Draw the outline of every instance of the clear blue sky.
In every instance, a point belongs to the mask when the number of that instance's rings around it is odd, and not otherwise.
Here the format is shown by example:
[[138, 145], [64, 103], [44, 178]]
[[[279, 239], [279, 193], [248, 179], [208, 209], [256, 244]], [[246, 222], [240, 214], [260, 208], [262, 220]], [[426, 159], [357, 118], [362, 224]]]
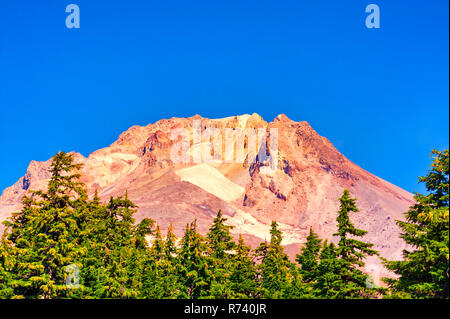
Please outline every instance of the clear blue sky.
[[[107, 146], [117, 139], [118, 135], [132, 125], [146, 125], [162, 118], [185, 117], [197, 114], [210, 118], [257, 112], [270, 122], [280, 112], [297, 121], [307, 120], [319, 134], [327, 137], [348, 158], [365, 169], [409, 191], [421, 191], [416, 178], [428, 169], [430, 149], [449, 148], [449, 83], [448, 0], [370, 0], [366, 1], [282, 0], [168, 0], [116, 1], [108, 0], [32, 1], [0, 0], [0, 190], [9, 186], [24, 174], [30, 160], [47, 160], [59, 150], [79, 152], [86, 156], [96, 149]], [[370, 3], [378, 4], [381, 11], [381, 29], [365, 28], [365, 6]], [[65, 7], [71, 3], [79, 4], [81, 13], [81, 29], [67, 29]]]

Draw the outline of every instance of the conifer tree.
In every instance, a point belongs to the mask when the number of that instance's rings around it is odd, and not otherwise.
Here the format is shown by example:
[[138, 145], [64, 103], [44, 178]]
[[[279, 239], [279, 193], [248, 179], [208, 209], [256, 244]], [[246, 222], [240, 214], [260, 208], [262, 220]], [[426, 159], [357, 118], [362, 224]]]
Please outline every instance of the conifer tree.
[[[5, 299], [10, 298], [14, 296], [14, 290], [11, 286], [12, 280], [12, 275], [8, 268], [9, 261], [8, 260], [9, 256], [7, 248], [4, 244], [0, 245], [0, 299]], [[5, 243], [6, 243], [6, 239], [3, 239], [3, 243]]]
[[235, 247], [235, 243], [232, 238], [230, 231], [233, 227], [225, 224], [226, 218], [223, 217], [220, 209], [207, 234], [207, 242], [209, 250], [209, 260], [213, 278], [211, 285], [211, 297], [216, 298], [231, 298], [234, 294], [231, 288], [230, 275], [232, 266], [231, 259], [232, 254], [229, 252]]
[[205, 238], [198, 233], [197, 230], [196, 219], [192, 223], [187, 225], [184, 236], [182, 240], [182, 245], [179, 256], [179, 272], [184, 291], [182, 291], [179, 297], [184, 298], [193, 298], [206, 297], [208, 296], [211, 283], [212, 275], [209, 265], [206, 242]]
[[242, 236], [240, 234], [238, 243], [235, 249], [236, 252], [233, 258], [232, 263], [232, 271], [230, 277], [231, 284], [231, 288], [236, 298], [255, 298], [257, 290], [256, 273], [256, 268], [250, 254], [251, 249], [245, 243]]
[[178, 250], [176, 246], [177, 238], [173, 232], [173, 228], [172, 223], [168, 229], [166, 237], [164, 244], [163, 251], [164, 252], [162, 261], [159, 266], [160, 270], [159, 274], [158, 274], [162, 281], [160, 285], [163, 287], [164, 292], [162, 298], [175, 298], [180, 295], [182, 289], [179, 278], [178, 269], [178, 265], [179, 261], [177, 257]]
[[[261, 277], [261, 288], [260, 293], [262, 298], [274, 298], [272, 299], [282, 298], [284, 290], [288, 288], [291, 264], [281, 245], [282, 239], [282, 233], [278, 228], [277, 222], [272, 221], [270, 233], [271, 235], [271, 240], [264, 257], [259, 266]], [[260, 248], [264, 248], [262, 245]]]
[[290, 263], [290, 267], [287, 278], [288, 279], [288, 283], [282, 293], [281, 297], [285, 299], [306, 299], [315, 298], [314, 288], [311, 282], [305, 282], [299, 268], [294, 263]]
[[164, 250], [164, 241], [163, 241], [159, 225], [157, 225], [155, 233], [155, 237], [153, 241], [153, 244], [151, 248], [151, 252], [154, 257], [155, 260], [160, 260], [163, 258]]
[[81, 266], [77, 262], [83, 253], [79, 243], [81, 237], [77, 212], [82, 208], [87, 197], [82, 183], [78, 181], [80, 175], [75, 171], [80, 169], [82, 165], [73, 163], [73, 155], [60, 152], [53, 157], [50, 169], [51, 176], [47, 191], [32, 191], [30, 196], [23, 197], [23, 208], [21, 212], [15, 213], [6, 223], [5, 240], [14, 243], [11, 248], [9, 257], [12, 263], [10, 271], [14, 274], [14, 295], [19, 298], [28, 297], [42, 298], [67, 297], [83, 292], [83, 287], [74, 292], [65, 285], [65, 280], [68, 274], [64, 271], [67, 265]]
[[269, 244], [265, 238], [264, 242], [262, 242], [253, 250], [252, 254], [252, 258], [257, 266], [256, 267], [256, 281], [258, 286], [255, 294], [256, 298], [261, 298], [262, 294], [263, 294], [263, 290], [261, 286], [262, 278], [262, 274], [261, 270], [263, 261], [266, 259], [268, 250], [269, 248]]
[[176, 250], [174, 244], [176, 239], [170, 226], [169, 228], [167, 236], [165, 240], [162, 238], [159, 226], [157, 226], [155, 233], [155, 237], [150, 251], [146, 257], [143, 278], [143, 282], [142, 295], [144, 298], [159, 299], [175, 298], [181, 293], [181, 288], [179, 283], [175, 256], [173, 256]]
[[[135, 250], [135, 245], [136, 241], [134, 229], [134, 219], [132, 216], [135, 212], [135, 206], [129, 199], [126, 193], [124, 198], [120, 197], [116, 198], [111, 198], [105, 209], [100, 210], [103, 214], [95, 227], [97, 240], [100, 241], [97, 260], [103, 260], [103, 264], [101, 268], [102, 272], [97, 283], [95, 291], [96, 296], [104, 298], [135, 298], [139, 296], [140, 281], [132, 275], [138, 276], [139, 270], [137, 267], [140, 256]], [[145, 228], [141, 225], [138, 229]]]
[[319, 262], [319, 255], [321, 247], [321, 240], [316, 233], [313, 232], [312, 227], [310, 227], [310, 232], [306, 239], [308, 240], [305, 245], [301, 250], [300, 254], [297, 254], [296, 259], [297, 262], [301, 267], [299, 271], [302, 276], [304, 282], [309, 282], [314, 281], [316, 277], [316, 273]]
[[171, 223], [168, 228], [166, 239], [164, 243], [164, 254], [166, 259], [172, 261], [176, 256], [178, 252], [178, 250], [176, 246], [177, 237], [176, 236], [173, 232], [173, 227], [172, 223]]
[[406, 214], [406, 221], [396, 221], [402, 230], [402, 237], [413, 249], [403, 251], [404, 261], [385, 261], [386, 267], [401, 276], [397, 279], [385, 279], [393, 290], [393, 297], [418, 298], [449, 298], [449, 150], [442, 151], [432, 150], [433, 161], [430, 170], [427, 175], [419, 178], [419, 182], [424, 183], [428, 192], [427, 196], [416, 192], [415, 198], [416, 202]]
[[133, 231], [134, 241], [136, 248], [140, 250], [144, 250], [149, 247], [146, 238], [147, 235], [153, 234], [153, 230], [154, 222], [152, 219], [148, 218], [143, 218], [139, 224], [133, 227]]
[[[137, 245], [138, 239], [151, 231], [152, 220], [148, 220], [135, 226], [133, 216], [135, 206], [127, 197], [112, 198], [107, 206], [100, 202], [97, 191], [92, 201], [88, 199], [84, 186], [79, 180], [78, 171], [82, 166], [73, 162], [73, 155], [60, 152], [53, 157], [50, 169], [51, 177], [46, 190], [32, 191], [23, 198], [23, 208], [4, 223], [6, 227], [0, 250], [0, 277], [3, 269], [7, 270], [6, 279], [6, 289], [0, 286], [0, 295], [6, 295], [13, 298], [62, 298], [69, 297], [82, 298], [86, 297], [107, 298], [135, 298], [139, 296], [141, 287], [141, 259], [146, 246]], [[77, 282], [72, 286], [72, 278]]]
[[344, 285], [339, 293], [339, 298], [355, 298], [362, 297], [370, 291], [366, 286], [367, 275], [362, 272], [359, 268], [363, 267], [366, 256], [378, 255], [378, 252], [372, 249], [373, 244], [364, 242], [355, 238], [362, 237], [367, 233], [367, 231], [356, 228], [350, 220], [349, 212], [357, 213], [359, 210], [356, 205], [356, 199], [350, 197], [350, 192], [346, 189], [340, 199], [340, 207], [337, 218], [338, 226], [338, 232], [332, 235], [340, 237], [336, 253], [339, 259], [339, 266], [338, 273], [342, 280]]
[[319, 298], [333, 299], [341, 297], [341, 290], [343, 290], [344, 283], [342, 278], [340, 275], [340, 267], [341, 265], [337, 255], [337, 249], [333, 243], [328, 244], [328, 240], [325, 240], [322, 246], [319, 257], [319, 263], [316, 270], [316, 281], [314, 284], [314, 294]]
[[219, 210], [217, 215], [212, 224], [207, 235], [208, 243], [211, 249], [211, 256], [220, 260], [226, 258], [227, 250], [231, 250], [235, 247], [235, 243], [232, 238], [230, 231], [234, 226], [226, 225], [225, 222], [228, 219], [223, 217], [221, 210]]

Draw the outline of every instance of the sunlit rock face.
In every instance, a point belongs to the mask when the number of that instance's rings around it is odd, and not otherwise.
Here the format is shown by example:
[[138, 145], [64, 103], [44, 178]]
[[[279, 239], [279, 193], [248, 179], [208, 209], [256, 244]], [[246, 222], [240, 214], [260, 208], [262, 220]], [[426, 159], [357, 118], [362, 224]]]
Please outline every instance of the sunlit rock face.
[[[259, 242], [270, 239], [269, 227], [272, 220], [277, 220], [284, 233], [284, 245], [292, 258], [304, 242], [310, 227], [322, 237], [336, 242], [332, 235], [336, 230], [336, 218], [339, 205], [338, 199], [346, 187], [356, 199], [361, 212], [352, 214], [351, 218], [358, 227], [369, 231], [364, 240], [374, 243], [383, 258], [399, 259], [405, 246], [395, 223], [395, 219], [403, 219], [403, 214], [413, 202], [413, 195], [371, 174], [351, 162], [335, 148], [328, 139], [317, 134], [307, 122], [296, 122], [281, 114], [269, 123], [256, 114], [249, 114], [218, 119], [207, 119], [198, 115], [188, 118], [164, 119], [144, 127], [134, 126], [121, 134], [116, 142], [105, 148], [95, 151], [86, 158], [74, 152], [75, 162], [83, 163], [82, 178], [91, 196], [97, 190], [101, 199], [107, 201], [109, 197], [122, 195], [127, 191], [130, 198], [138, 205], [137, 220], [147, 217], [153, 218], [164, 230], [172, 223], [176, 234], [181, 237], [187, 223], [196, 219], [200, 232], [206, 233], [211, 222], [219, 209], [224, 213], [236, 236], [241, 234], [254, 248]], [[49, 176], [49, 161], [43, 162], [31, 161], [26, 174], [10, 187], [5, 189], [0, 199], [0, 220], [7, 218], [12, 212], [20, 209], [22, 196], [29, 190], [45, 189]], [[244, 138], [243, 162], [236, 160], [237, 156], [233, 153], [230, 161], [224, 162], [225, 155], [217, 157], [217, 151], [225, 153], [226, 145], [230, 140], [228, 133], [248, 130], [268, 132], [277, 131], [277, 149], [271, 149], [273, 142], [267, 142], [266, 156], [271, 157], [271, 166], [257, 158], [252, 162], [249, 147], [252, 139]], [[174, 159], [174, 147], [179, 146], [180, 138], [173, 132], [181, 129], [187, 133], [189, 162], [181, 162]], [[370, 258], [367, 263], [371, 270], [380, 266], [377, 258]], [[219, 135], [203, 134], [208, 129], [215, 129]], [[202, 154], [211, 155], [208, 161], [203, 161]], [[262, 146], [257, 138], [257, 148]]]

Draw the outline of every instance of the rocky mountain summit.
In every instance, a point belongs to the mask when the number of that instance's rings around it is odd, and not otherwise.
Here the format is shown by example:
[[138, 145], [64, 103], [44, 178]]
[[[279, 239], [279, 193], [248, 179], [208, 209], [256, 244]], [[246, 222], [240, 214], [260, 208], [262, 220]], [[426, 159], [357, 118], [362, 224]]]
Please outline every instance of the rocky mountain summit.
[[[187, 223], [197, 218], [200, 233], [206, 233], [209, 225], [219, 209], [223, 212], [236, 235], [242, 234], [247, 242], [254, 247], [260, 242], [270, 238], [269, 230], [271, 221], [277, 220], [284, 235], [283, 242], [290, 256], [294, 257], [305, 240], [310, 226], [322, 237], [337, 241], [332, 235], [336, 230], [336, 219], [338, 208], [338, 199], [346, 187], [356, 199], [360, 212], [350, 216], [357, 227], [369, 231], [364, 240], [374, 243], [381, 256], [391, 259], [400, 259], [405, 244], [399, 237], [399, 230], [395, 223], [413, 202], [413, 195], [371, 174], [351, 162], [332, 145], [329, 140], [315, 132], [307, 122], [295, 122], [282, 114], [269, 123], [256, 114], [216, 119], [207, 119], [198, 115], [188, 118], [178, 118], [164, 119], [146, 126], [133, 126], [119, 136], [118, 140], [108, 147], [96, 151], [86, 157], [75, 152], [75, 161], [83, 164], [82, 179], [91, 195], [97, 190], [101, 199], [106, 201], [111, 196], [123, 195], [127, 190], [130, 199], [138, 205], [137, 221], [147, 216], [153, 219], [164, 229], [173, 224], [176, 235], [181, 236]], [[184, 129], [188, 134], [188, 155], [214, 153], [225, 149], [227, 142], [226, 130], [260, 129], [265, 132], [277, 129], [277, 153], [273, 153], [272, 142], [257, 144], [257, 147], [266, 146], [265, 155], [271, 158], [272, 170], [259, 154], [255, 161], [250, 161], [251, 138], [244, 139], [244, 163], [236, 161], [236, 153], [229, 162], [212, 155], [213, 160], [181, 162], [174, 160], [174, 149], [180, 142], [180, 136], [173, 136], [177, 129]], [[31, 161], [26, 173], [13, 185], [4, 190], [0, 199], [0, 220], [4, 220], [14, 211], [20, 210], [22, 196], [28, 191], [45, 188], [49, 175], [48, 168], [51, 160], [43, 162]], [[373, 269], [380, 267], [378, 258], [370, 258], [366, 266]], [[210, 134], [195, 137], [195, 129], [203, 131], [210, 129]]]

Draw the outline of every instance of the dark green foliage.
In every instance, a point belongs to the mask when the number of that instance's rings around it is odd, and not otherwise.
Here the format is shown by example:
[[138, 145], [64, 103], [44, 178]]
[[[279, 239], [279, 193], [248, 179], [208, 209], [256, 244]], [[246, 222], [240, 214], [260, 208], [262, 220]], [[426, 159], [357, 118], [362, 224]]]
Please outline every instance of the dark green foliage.
[[263, 253], [261, 263], [259, 266], [259, 270], [261, 278], [261, 286], [260, 293], [262, 298], [282, 298], [284, 291], [288, 288], [290, 277], [291, 264], [281, 245], [282, 239], [282, 233], [278, 228], [278, 224], [273, 220], [270, 231], [271, 239], [269, 246], [260, 246], [260, 249]]
[[343, 284], [344, 285], [342, 277], [340, 275], [340, 269], [341, 265], [337, 253], [337, 249], [333, 243], [328, 244], [326, 240], [322, 246], [319, 258], [319, 264], [316, 271], [316, 280], [314, 284], [315, 292], [316, 296], [320, 298], [333, 299], [341, 297], [341, 292]]
[[142, 282], [143, 286], [142, 291], [142, 297], [145, 298], [159, 299], [164, 298], [175, 298], [180, 295], [182, 288], [178, 274], [177, 261], [174, 256], [177, 252], [177, 249], [175, 245], [176, 238], [172, 231], [172, 227], [169, 227], [165, 241], [161, 236], [159, 226], [157, 226], [154, 240], [149, 252], [143, 259], [144, 265]]
[[232, 255], [231, 251], [235, 248], [235, 244], [230, 233], [232, 226], [226, 225], [224, 221], [228, 220], [222, 216], [220, 209], [211, 226], [207, 235], [207, 239], [209, 250], [209, 262], [213, 276], [211, 286], [211, 292], [210, 297], [215, 298], [233, 298], [234, 294], [231, 288], [230, 276], [232, 271]]
[[208, 291], [211, 285], [212, 275], [212, 269], [210, 269], [210, 261], [207, 250], [206, 239], [197, 232], [196, 220], [187, 226], [182, 241], [182, 246], [179, 255], [179, 272], [183, 286], [183, 290], [180, 297], [185, 298], [191, 298], [208, 297]]
[[47, 192], [39, 191], [31, 192], [31, 196], [24, 196], [23, 201], [24, 207], [20, 213], [15, 213], [10, 220], [5, 223], [7, 228], [3, 240], [3, 246], [7, 251], [9, 256], [8, 271], [13, 274], [11, 278], [14, 298], [41, 298], [68, 297], [78, 296], [84, 289], [83, 285], [75, 293], [65, 285], [66, 274], [65, 267], [71, 264], [79, 266], [79, 261], [86, 252], [80, 244], [82, 240], [82, 231], [81, 227], [86, 197], [82, 184], [77, 181], [79, 174], [72, 172], [79, 169], [81, 165], [72, 164], [72, 156], [61, 152], [55, 156], [50, 168], [51, 176]]
[[211, 226], [207, 235], [209, 246], [211, 250], [211, 257], [218, 259], [218, 260], [229, 259], [230, 254], [226, 252], [235, 248], [235, 244], [231, 236], [230, 231], [233, 227], [225, 224], [226, 218], [223, 217], [221, 210], [219, 210], [217, 216], [214, 220]]
[[[23, 198], [23, 208], [4, 223], [6, 227], [0, 246], [0, 298], [379, 298], [382, 290], [369, 287], [367, 275], [361, 271], [365, 257], [377, 254], [371, 244], [358, 240], [368, 232], [355, 228], [350, 219], [350, 213], [357, 213], [356, 201], [346, 190], [340, 199], [340, 209], [338, 213], [337, 246], [319, 238], [311, 228], [305, 245], [296, 257], [298, 266], [290, 261], [282, 245], [283, 236], [276, 222], [272, 222], [269, 242], [262, 242], [253, 252], [240, 235], [237, 245], [233, 240], [227, 220], [219, 210], [205, 238], [198, 233], [196, 221], [187, 225], [183, 238], [178, 242], [171, 224], [164, 238], [159, 226], [147, 217], [137, 224], [133, 217], [136, 207], [126, 194], [102, 204], [97, 193], [89, 200], [84, 186], [79, 180], [80, 164], [74, 164], [72, 155], [61, 152], [54, 156], [50, 169], [51, 177], [46, 190], [32, 191]], [[415, 249], [405, 252], [405, 261], [385, 261], [388, 268], [399, 275], [398, 280], [388, 279], [392, 294], [388, 297], [429, 298], [448, 298], [448, 199], [448, 151], [441, 152], [433, 151], [436, 158], [428, 175], [419, 179], [427, 185], [428, 195], [416, 195], [417, 203], [409, 209], [406, 221], [397, 221], [403, 231], [402, 238]]]
[[404, 250], [404, 261], [385, 261], [386, 267], [399, 275], [400, 279], [385, 279], [393, 291], [393, 297], [414, 298], [449, 298], [449, 178], [449, 150], [441, 152], [433, 149], [432, 154], [434, 158], [431, 169], [426, 176], [419, 178], [419, 182], [424, 183], [429, 195], [415, 194], [416, 205], [411, 206], [406, 215], [406, 221], [396, 221], [402, 230], [402, 238], [414, 248], [410, 250]]
[[301, 253], [297, 255], [296, 262], [302, 267], [299, 271], [303, 278], [304, 282], [309, 282], [314, 281], [317, 275], [317, 269], [319, 262], [319, 255], [321, 247], [321, 240], [316, 233], [313, 232], [312, 228], [310, 228], [310, 232], [307, 238], [306, 245], [301, 249]]
[[356, 213], [360, 210], [356, 206], [356, 199], [351, 198], [348, 190], [344, 190], [344, 192], [340, 199], [340, 208], [337, 219], [338, 225], [338, 232], [332, 235], [340, 237], [336, 253], [339, 262], [337, 263], [338, 269], [338, 273], [342, 280], [343, 284], [340, 290], [339, 297], [345, 298], [349, 297], [352, 298], [364, 297], [369, 292], [366, 281], [368, 276], [362, 272], [359, 268], [364, 266], [364, 258], [367, 256], [378, 255], [377, 251], [371, 249], [374, 244], [364, 242], [355, 238], [362, 237], [367, 233], [367, 231], [355, 228], [350, 220], [349, 213], [352, 212]]
[[329, 299], [340, 298], [364, 298], [377, 297], [380, 292], [376, 289], [369, 288], [367, 275], [360, 270], [364, 265], [364, 257], [379, 254], [374, 250], [370, 248], [374, 245], [356, 239], [363, 236], [368, 232], [356, 228], [350, 220], [350, 213], [359, 211], [356, 205], [356, 199], [351, 198], [348, 190], [344, 190], [344, 192], [340, 199], [340, 207], [337, 219], [338, 232], [333, 235], [340, 237], [337, 248], [333, 243], [324, 242], [320, 247], [321, 240], [311, 229], [306, 244], [302, 249], [296, 260], [301, 265], [300, 272], [303, 277], [303, 282], [312, 285], [311, 294], [316, 298], [325, 298]]
[[[79, 298], [83, 297], [112, 298], [138, 297], [140, 288], [138, 272], [140, 252], [134, 246], [139, 240], [138, 232], [134, 231], [134, 205], [125, 194], [124, 198], [112, 198], [107, 205], [101, 204], [97, 196], [89, 202], [82, 183], [78, 181], [79, 175], [76, 171], [82, 166], [73, 163], [73, 155], [60, 152], [53, 159], [50, 169], [52, 175], [46, 191], [34, 191], [23, 199], [24, 206], [21, 212], [15, 213], [9, 221], [5, 222], [6, 230], [2, 240], [1, 251], [3, 256], [1, 269], [5, 269], [8, 274], [8, 288], [4, 294], [14, 298]], [[142, 224], [138, 224], [140, 234], [151, 231]], [[74, 281], [73, 277], [79, 271], [79, 281]]]
[[241, 235], [235, 250], [235, 254], [232, 261], [232, 269], [230, 277], [231, 287], [230, 287], [234, 294], [234, 297], [239, 298], [252, 298], [256, 297], [258, 287], [256, 280], [256, 269], [255, 264], [251, 257], [250, 253], [251, 249], [245, 243]]
[[14, 290], [10, 284], [12, 282], [12, 278], [13, 274], [5, 269], [5, 266], [8, 267], [9, 261], [9, 256], [8, 251], [5, 246], [6, 244], [0, 246], [0, 299], [5, 298], [12, 298], [14, 295]]

